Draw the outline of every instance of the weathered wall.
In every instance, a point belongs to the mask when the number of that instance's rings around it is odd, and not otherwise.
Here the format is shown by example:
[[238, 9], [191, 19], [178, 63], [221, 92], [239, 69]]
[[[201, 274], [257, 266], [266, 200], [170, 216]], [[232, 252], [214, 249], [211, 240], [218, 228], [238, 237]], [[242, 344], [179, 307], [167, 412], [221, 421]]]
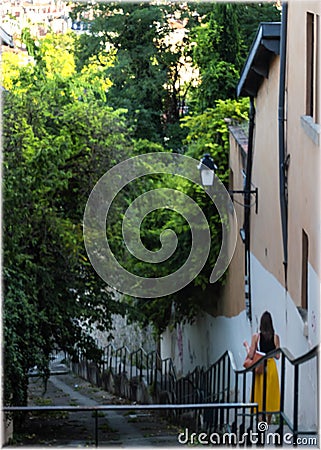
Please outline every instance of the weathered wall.
[[[113, 315], [113, 329], [110, 331], [102, 332], [97, 330], [93, 333], [93, 337], [97, 339], [100, 346], [105, 348], [111, 341], [116, 348], [127, 346], [130, 351], [134, 351], [141, 347], [143, 347], [145, 351], [149, 352], [156, 349], [156, 342], [153, 334], [153, 330], [151, 326], [147, 326], [146, 328], [142, 329], [138, 323], [130, 323], [127, 317], [123, 317], [119, 315]], [[113, 336], [112, 340], [110, 340], [110, 334]]]
[[186, 324], [177, 326], [173, 333], [168, 330], [162, 336], [161, 354], [162, 358], [172, 357], [176, 368], [178, 376], [186, 374], [197, 366], [201, 366], [208, 367], [213, 363], [228, 349], [232, 350], [237, 364], [241, 369], [245, 355], [245, 351], [242, 345], [243, 340], [248, 338], [250, 331], [245, 315], [245, 310], [241, 314], [230, 319], [222, 316], [215, 318], [208, 314], [198, 317], [193, 325]]

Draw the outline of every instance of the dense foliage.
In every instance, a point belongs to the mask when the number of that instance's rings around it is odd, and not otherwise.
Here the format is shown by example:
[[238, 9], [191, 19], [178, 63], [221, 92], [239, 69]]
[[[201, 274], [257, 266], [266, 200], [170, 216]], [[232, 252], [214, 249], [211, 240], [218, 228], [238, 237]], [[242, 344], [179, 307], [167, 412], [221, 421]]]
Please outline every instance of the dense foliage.
[[207, 107], [212, 107], [215, 101], [219, 99], [235, 98], [236, 86], [244, 63], [260, 22], [280, 20], [280, 11], [273, 5], [267, 2], [259, 3], [234, 3], [213, 2], [203, 18], [200, 24], [192, 29], [192, 38], [197, 43], [193, 48], [193, 61], [200, 69], [200, 84], [194, 92], [192, 97], [194, 108], [202, 113]]
[[[153, 322], [158, 331], [162, 332], [168, 325], [183, 321], [192, 322], [200, 311], [208, 310], [219, 298], [220, 288], [224, 281], [224, 277], [214, 285], [209, 284], [210, 275], [217, 259], [221, 245], [221, 220], [212, 203], [202, 188], [179, 177], [169, 177], [163, 176], [153, 180], [152, 189], [167, 187], [182, 191], [195, 201], [202, 209], [207, 219], [211, 233], [211, 247], [208, 259], [203, 269], [197, 277], [183, 289], [170, 296], [154, 299], [135, 299], [134, 304], [136, 308], [132, 310], [130, 316], [141, 320], [143, 324]], [[213, 108], [208, 109], [202, 114], [182, 118], [182, 127], [187, 128], [188, 132], [185, 141], [186, 149], [185, 154], [198, 160], [203, 156], [204, 152], [208, 152], [212, 155], [218, 166], [218, 176], [227, 186], [228, 180], [228, 170], [229, 130], [225, 119], [228, 117], [236, 122], [247, 122], [249, 103], [247, 98], [240, 101], [226, 99], [217, 101]], [[178, 270], [186, 260], [191, 248], [191, 238], [189, 225], [182, 216], [170, 210], [162, 210], [148, 216], [147, 220], [143, 222], [141, 229], [141, 237], [147, 248], [155, 251], [159, 249], [159, 237], [162, 231], [169, 229], [174, 230], [179, 238], [178, 249], [166, 264], [148, 265], [144, 263], [137, 264], [136, 259], [132, 257], [127, 260], [127, 266], [130, 271], [142, 275], [165, 276]]]
[[[175, 57], [173, 52], [169, 52], [166, 43], [166, 37], [170, 31], [166, 19], [169, 7], [160, 7], [147, 2], [142, 4], [136, 3], [124, 2], [120, 5], [113, 3], [97, 4], [93, 7], [95, 15], [94, 20], [91, 24], [91, 34], [81, 36], [78, 48], [78, 67], [82, 67], [93, 55], [100, 59], [111, 47], [115, 52], [115, 64], [106, 69], [106, 74], [112, 81], [112, 85], [108, 92], [108, 104], [115, 108], [127, 108], [127, 119], [133, 124], [135, 136], [139, 138], [146, 138], [156, 142], [161, 142], [164, 134], [162, 119], [167, 95], [166, 84], [168, 80], [169, 65], [174, 63], [169, 58]], [[84, 10], [84, 4], [79, 9]], [[101, 39], [96, 39], [99, 34]]]
[[[4, 330], [5, 400], [18, 404], [26, 400], [26, 380], [28, 369], [36, 365], [46, 373], [49, 355], [53, 347], [62, 348], [72, 354], [76, 343], [93, 354], [94, 344], [87, 336], [91, 326], [97, 322], [102, 329], [110, 328], [112, 311], [119, 311], [120, 307], [106, 291], [105, 286], [88, 262], [83, 243], [81, 222], [86, 201], [93, 186], [105, 171], [127, 155], [131, 140], [122, 112], [108, 108], [101, 99], [102, 92], [86, 81], [86, 76], [73, 74], [59, 75], [50, 69], [48, 53], [44, 51], [47, 58], [38, 65], [29, 65], [21, 70], [20, 76], [14, 80], [12, 89], [4, 95], [3, 117], [4, 173], [4, 212], [3, 216], [4, 248], [3, 256], [4, 274]], [[66, 69], [70, 68], [70, 55], [66, 53]], [[48, 36], [43, 42], [44, 47], [50, 42], [52, 37]], [[87, 329], [84, 334], [80, 323], [86, 323]], [[62, 59], [56, 63], [62, 64]]]
[[[88, 7], [93, 10], [94, 18], [90, 24], [90, 33], [77, 37], [71, 33], [64, 35], [49, 34], [38, 42], [25, 28], [22, 37], [28, 51], [28, 63], [18, 55], [5, 52], [3, 56], [4, 71], [3, 132], [4, 163], [3, 210], [4, 347], [4, 401], [16, 404], [26, 403], [27, 372], [34, 365], [47, 376], [49, 356], [53, 348], [61, 348], [72, 354], [78, 346], [93, 359], [100, 356], [88, 334], [93, 327], [110, 330], [112, 313], [131, 310], [131, 317], [145, 323], [153, 323], [159, 333], [169, 324], [184, 320], [191, 321], [200, 310], [206, 309], [208, 299], [216, 298], [223, 280], [210, 287], [207, 281], [220, 247], [220, 228], [218, 218], [203, 191], [185, 181], [158, 176], [142, 180], [130, 187], [120, 196], [107, 225], [107, 233], [115, 253], [128, 269], [144, 276], [156, 273], [160, 276], [174, 272], [186, 257], [191, 239], [186, 221], [176, 213], [165, 209], [148, 215], [143, 222], [141, 230], [142, 240], [149, 250], [158, 250], [160, 233], [167, 228], [174, 229], [179, 239], [178, 249], [173, 258], [165, 264], [151, 267], [132, 258], [122, 243], [121, 218], [125, 208], [143, 191], [166, 186], [181, 190], [197, 201], [208, 218], [212, 235], [212, 248], [204, 270], [185, 289], [168, 297], [154, 300], [131, 299], [118, 303], [89, 263], [84, 247], [82, 233], [82, 217], [89, 193], [102, 174], [118, 162], [131, 156], [151, 152], [176, 151], [198, 159], [206, 152], [210, 152], [219, 167], [219, 176], [226, 184], [228, 177], [228, 130], [225, 118], [247, 121], [247, 101], [233, 100], [235, 87], [249, 44], [249, 37], [257, 27], [259, 21], [278, 16], [273, 5], [193, 3], [189, 4], [117, 3], [97, 3], [88, 5], [80, 3], [74, 14], [82, 14]], [[177, 40], [173, 24], [185, 25], [186, 33]], [[187, 67], [190, 76], [182, 78], [182, 69]]]

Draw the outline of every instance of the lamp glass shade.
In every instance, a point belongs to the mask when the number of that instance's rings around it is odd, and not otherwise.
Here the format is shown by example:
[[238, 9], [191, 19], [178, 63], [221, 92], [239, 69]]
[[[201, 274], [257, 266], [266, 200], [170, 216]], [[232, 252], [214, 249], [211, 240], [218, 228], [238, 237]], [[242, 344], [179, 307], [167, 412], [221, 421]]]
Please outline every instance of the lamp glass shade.
[[214, 171], [210, 169], [203, 169], [199, 172], [201, 172], [201, 177], [202, 185], [205, 186], [213, 186], [214, 180]]

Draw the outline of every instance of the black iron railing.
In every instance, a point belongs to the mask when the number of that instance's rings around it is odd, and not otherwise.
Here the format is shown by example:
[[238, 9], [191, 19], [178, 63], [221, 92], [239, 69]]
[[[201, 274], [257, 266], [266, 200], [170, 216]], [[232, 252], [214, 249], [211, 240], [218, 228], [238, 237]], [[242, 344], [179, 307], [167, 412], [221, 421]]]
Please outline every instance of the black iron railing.
[[[154, 393], [167, 392], [166, 402], [180, 404], [209, 402], [227, 404], [231, 402], [245, 404], [250, 399], [253, 403], [253, 395], [255, 383], [254, 369], [262, 360], [248, 369], [239, 370], [236, 366], [232, 352], [226, 351], [216, 362], [206, 369], [198, 367], [184, 377], [178, 378], [171, 358], [162, 359], [156, 351], [146, 353], [142, 348], [130, 353], [126, 346], [116, 350], [111, 343], [104, 351], [104, 357], [103, 370], [118, 374], [122, 372], [129, 374], [129, 378], [135, 377], [148, 386], [153, 386]], [[307, 362], [315, 359], [318, 368], [318, 348], [316, 347], [297, 359], [285, 348], [275, 350], [263, 358], [263, 365], [267, 366], [267, 359], [276, 356], [279, 352], [281, 356], [280, 396], [280, 411], [274, 412], [279, 418], [280, 425], [278, 431], [282, 438], [284, 431], [284, 424], [291, 430], [295, 444], [299, 434], [316, 435], [318, 430], [307, 430], [299, 429], [299, 396], [300, 368]], [[248, 416], [245, 411], [233, 410], [233, 408], [221, 408], [220, 410], [206, 411], [198, 411], [194, 419], [200, 421], [209, 430], [214, 430], [227, 428], [235, 432], [245, 433], [249, 428], [253, 429], [253, 416]], [[287, 384], [291, 383], [286, 376], [290, 366], [294, 369], [293, 382], [293, 410], [292, 417], [288, 417], [285, 410], [285, 395]], [[266, 409], [266, 371], [264, 371], [263, 386], [263, 408], [259, 413], [264, 421], [269, 413]], [[179, 414], [184, 414], [184, 409], [180, 409]]]
[[[226, 405], [232, 404], [239, 405], [246, 405], [249, 400], [254, 404], [255, 368], [263, 362], [266, 368], [268, 358], [273, 358], [279, 353], [281, 358], [280, 385], [280, 410], [272, 413], [279, 418], [279, 425], [277, 431], [282, 441], [285, 426], [292, 432], [294, 445], [298, 442], [298, 435], [317, 435], [317, 430], [301, 429], [299, 422], [299, 389], [302, 382], [302, 369], [303, 365], [314, 360], [318, 371], [318, 347], [314, 348], [301, 357], [296, 358], [285, 348], [275, 350], [267, 355], [249, 369], [238, 369], [231, 352], [227, 351], [213, 364], [207, 369], [197, 367], [185, 376], [178, 378], [171, 358], [162, 359], [156, 351], [147, 353], [141, 348], [133, 352], [124, 346], [117, 349], [110, 343], [103, 351], [103, 359], [101, 365], [96, 365], [91, 361], [86, 360], [83, 355], [79, 353], [79, 364], [73, 364], [73, 370], [87, 380], [100, 386], [103, 374], [120, 375], [153, 388], [150, 392], [155, 403], [180, 404], [205, 404], [210, 403]], [[235, 408], [231, 407], [208, 409], [195, 408], [193, 416], [193, 409], [189, 409], [189, 413], [194, 418], [196, 428], [206, 429], [207, 431], [228, 430], [241, 435], [253, 429], [254, 415], [247, 411], [245, 406]], [[263, 405], [262, 410], [258, 412], [264, 422], [269, 412], [266, 407], [266, 393], [267, 377], [265, 369], [263, 377]], [[288, 396], [291, 392], [292, 408], [291, 414], [286, 414], [286, 391]], [[187, 411], [183, 407], [175, 410], [175, 417], [183, 416]], [[317, 407], [315, 411], [310, 412], [317, 417]], [[319, 381], [316, 373], [316, 383]]]
[[[94, 419], [94, 437], [95, 447], [98, 447], [99, 443], [98, 425], [99, 415], [102, 411], [113, 411], [122, 412], [130, 410], [131, 411], [138, 411], [147, 410], [152, 411], [159, 410], [168, 411], [191, 410], [195, 411], [200, 410], [219, 411], [223, 409], [233, 409], [237, 410], [242, 409], [247, 409], [251, 411], [256, 421], [255, 430], [257, 430], [258, 420], [257, 407], [257, 403], [248, 403], [244, 404], [240, 403], [200, 403], [196, 404], [192, 403], [188, 404], [171, 404], [125, 405], [108, 405], [86, 406], [22, 406], [4, 407], [2, 412], [7, 413], [23, 412], [28, 413], [38, 412], [42, 413], [59, 412], [92, 412]], [[235, 434], [235, 442], [238, 443], [238, 438]], [[241, 435], [241, 441], [243, 438]]]
[[[219, 359], [205, 371], [198, 367], [178, 382], [177, 402], [179, 403], [192, 394], [189, 389], [187, 394], [178, 387], [182, 384], [189, 382], [194, 391], [198, 393], [198, 398], [202, 398], [206, 401], [223, 402], [246, 402], [250, 391], [253, 403], [255, 380], [255, 368], [263, 362], [265, 368], [268, 359], [274, 357], [279, 353], [281, 357], [280, 402], [280, 410], [272, 413], [279, 417], [279, 425], [277, 432], [280, 436], [282, 442], [285, 424], [293, 434], [293, 443], [296, 444], [299, 435], [317, 435], [317, 429], [309, 430], [299, 428], [299, 397], [300, 367], [315, 358], [318, 369], [318, 346], [302, 356], [297, 359], [285, 348], [275, 350], [264, 356], [262, 360], [248, 369], [237, 370], [232, 353], [227, 351]], [[245, 411], [241, 414], [222, 409], [213, 415], [206, 414], [204, 419], [208, 429], [214, 429], [230, 426], [234, 433], [237, 429], [243, 435], [246, 431], [246, 425], [249, 425], [247, 430], [253, 429], [252, 416], [248, 421]], [[285, 394], [288, 381], [286, 375], [286, 361], [294, 369], [293, 390], [293, 413], [291, 418], [287, 416], [285, 410]], [[263, 382], [263, 407], [259, 413], [265, 423], [269, 412], [266, 408], [267, 371], [264, 369]], [[317, 410], [310, 413], [317, 416]], [[319, 377], [315, 374], [317, 382]]]

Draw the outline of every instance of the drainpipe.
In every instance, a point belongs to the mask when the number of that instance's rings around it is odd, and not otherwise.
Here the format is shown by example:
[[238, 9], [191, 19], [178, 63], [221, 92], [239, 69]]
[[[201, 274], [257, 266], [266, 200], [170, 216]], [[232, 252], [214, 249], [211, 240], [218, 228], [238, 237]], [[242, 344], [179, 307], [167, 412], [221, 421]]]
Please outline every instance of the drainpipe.
[[244, 221], [243, 228], [245, 232], [245, 296], [247, 315], [251, 323], [252, 321], [252, 312], [251, 289], [251, 275], [250, 252], [250, 224], [251, 202], [251, 193], [250, 193], [252, 182], [253, 145], [253, 141], [255, 121], [255, 114], [254, 97], [250, 96], [249, 128], [248, 146], [246, 169], [246, 176], [244, 190], [245, 190], [244, 199]]
[[288, 256], [288, 224], [287, 191], [287, 172], [288, 164], [285, 149], [285, 100], [286, 58], [287, 17], [288, 6], [286, 1], [284, 2], [282, 8], [281, 38], [280, 49], [280, 69], [279, 92], [278, 123], [279, 160], [279, 195], [280, 199], [281, 221], [282, 230], [284, 267], [285, 287], [287, 291], [287, 278]]

